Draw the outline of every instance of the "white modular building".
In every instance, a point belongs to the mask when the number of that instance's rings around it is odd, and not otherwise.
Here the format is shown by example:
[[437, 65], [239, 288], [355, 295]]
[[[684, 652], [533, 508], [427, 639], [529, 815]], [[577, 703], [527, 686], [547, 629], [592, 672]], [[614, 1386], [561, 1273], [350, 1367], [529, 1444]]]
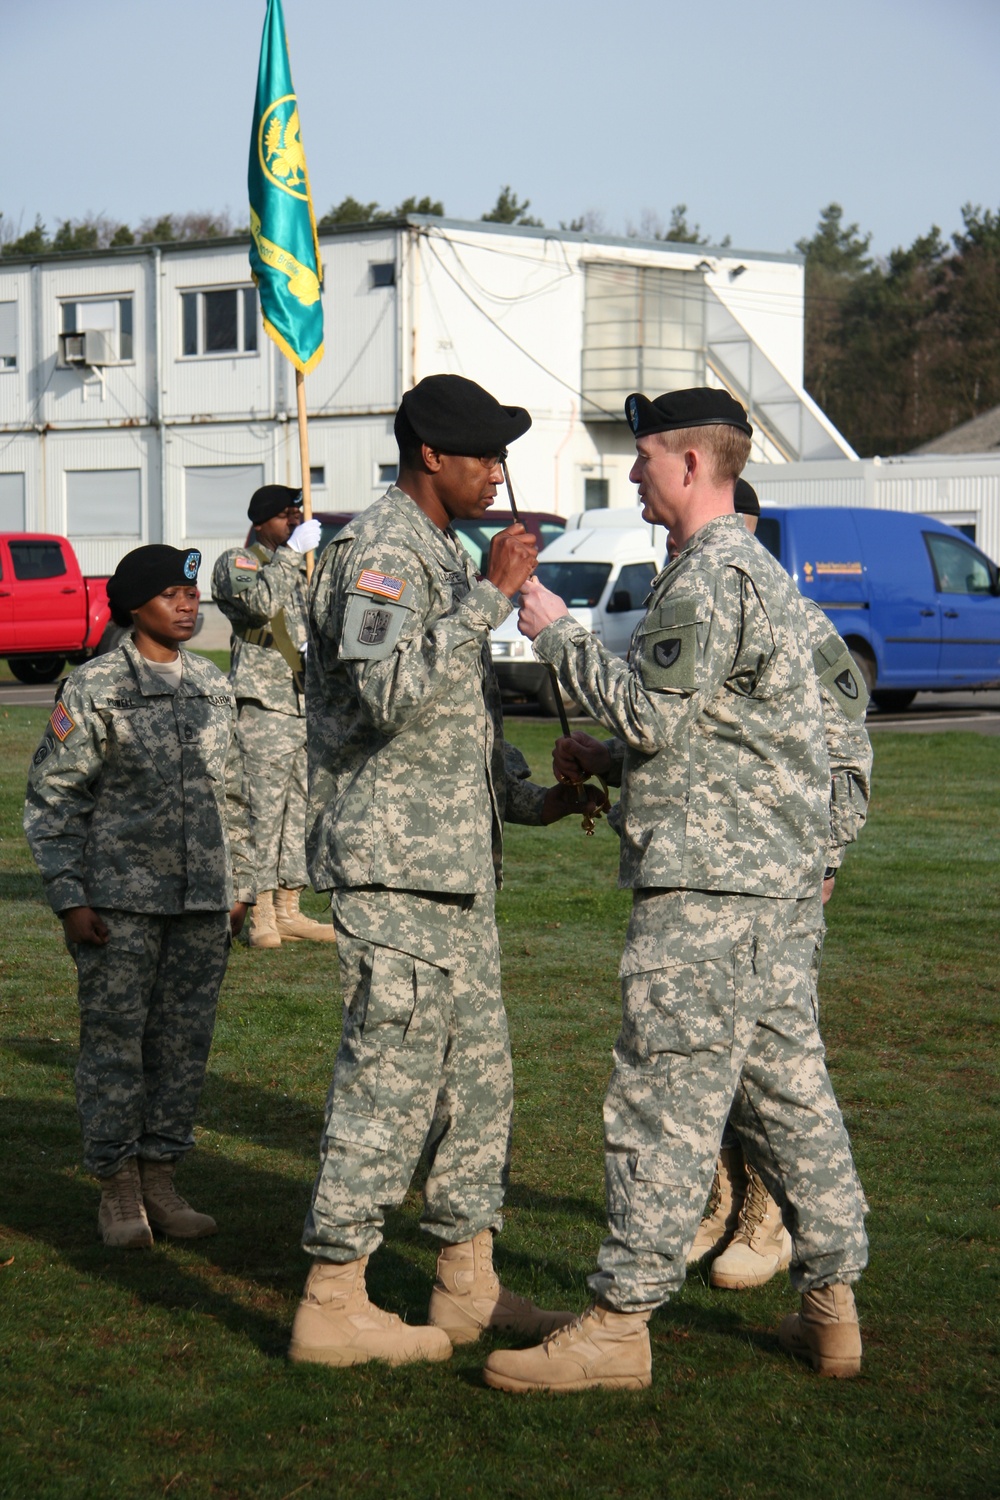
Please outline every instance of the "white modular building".
[[[533, 428], [512, 450], [510, 469], [519, 505], [564, 515], [580, 509], [635, 504], [628, 476], [635, 448], [622, 411], [625, 395], [704, 384], [725, 387], [747, 405], [755, 428], [754, 457], [761, 466], [789, 465], [810, 470], [855, 459], [851, 448], [803, 389], [804, 269], [801, 257], [412, 215], [397, 220], [321, 233], [326, 355], [306, 382], [314, 508], [337, 512], [364, 509], [396, 475], [393, 415], [403, 392], [428, 373], [455, 372], [477, 380], [504, 402], [527, 406]], [[300, 482], [293, 370], [263, 332], [243, 237], [206, 242], [0, 259], [0, 530], [56, 531], [71, 538], [86, 573], [109, 572], [126, 550], [151, 540], [202, 548], [206, 575], [219, 552], [243, 540], [250, 493], [264, 482]]]

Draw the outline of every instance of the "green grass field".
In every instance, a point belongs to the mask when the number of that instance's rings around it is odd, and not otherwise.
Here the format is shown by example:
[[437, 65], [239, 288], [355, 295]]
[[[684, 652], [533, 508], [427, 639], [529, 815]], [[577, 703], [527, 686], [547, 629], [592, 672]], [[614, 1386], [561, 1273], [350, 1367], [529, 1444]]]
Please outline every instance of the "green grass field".
[[[224, 989], [196, 1151], [182, 1169], [181, 1188], [221, 1222], [218, 1237], [185, 1247], [160, 1241], [150, 1254], [105, 1251], [96, 1235], [97, 1188], [81, 1169], [72, 1079], [76, 1041], [74, 973], [19, 830], [25, 769], [46, 715], [40, 708], [0, 709], [0, 876], [5, 932], [0, 980], [0, 1309], [1, 1326], [0, 1497], [150, 1497], [621, 1497], [626, 1500], [871, 1496], [985, 1497], [1000, 1492], [997, 1434], [998, 1199], [997, 1056], [1000, 740], [958, 734], [877, 736], [873, 817], [842, 875], [832, 907], [821, 989], [829, 1062], [870, 1202], [871, 1267], [857, 1290], [867, 1354], [859, 1381], [826, 1383], [780, 1354], [774, 1329], [796, 1302], [784, 1274], [754, 1293], [714, 1293], [699, 1275], [653, 1320], [654, 1382], [650, 1392], [506, 1398], [481, 1384], [482, 1348], [461, 1349], [447, 1365], [332, 1371], [286, 1364], [287, 1334], [307, 1266], [298, 1244], [340, 1021], [337, 974], [329, 951], [302, 943], [269, 954], [236, 949]], [[603, 1224], [601, 1107], [617, 1020], [617, 966], [629, 903], [615, 888], [616, 840], [604, 825], [588, 840], [573, 819], [552, 830], [508, 829], [507, 882], [499, 908], [516, 1075], [515, 1151], [507, 1222], [496, 1260], [510, 1286], [550, 1305], [581, 1308]], [[419, 1234], [416, 1192], [394, 1217], [368, 1277], [374, 1299], [414, 1321], [424, 1316], [435, 1251]], [[508, 730], [545, 780], [551, 726], [513, 721]]]

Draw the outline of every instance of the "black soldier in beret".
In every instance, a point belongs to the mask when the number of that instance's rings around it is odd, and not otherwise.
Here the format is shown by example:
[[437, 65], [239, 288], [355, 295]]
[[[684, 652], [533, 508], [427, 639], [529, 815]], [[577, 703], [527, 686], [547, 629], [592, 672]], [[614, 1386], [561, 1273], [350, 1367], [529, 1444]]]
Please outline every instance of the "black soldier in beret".
[[504, 456], [509, 444], [524, 434], [531, 425], [531, 417], [525, 409], [514, 406], [503, 406], [488, 392], [475, 382], [458, 375], [440, 374], [426, 377], [404, 395], [395, 420], [394, 431], [401, 450], [408, 451], [422, 442], [441, 453], [469, 456]]
[[170, 587], [189, 587], [196, 584], [202, 554], [196, 549], [180, 550], [164, 544], [151, 544], [133, 550], [121, 559], [106, 586], [112, 614], [116, 624], [124, 628], [132, 624], [131, 613]]
[[256, 527], [290, 510], [301, 510], [302, 500], [302, 487], [292, 487], [279, 484], [270, 484], [258, 488], [252, 496], [247, 513], [250, 520]]

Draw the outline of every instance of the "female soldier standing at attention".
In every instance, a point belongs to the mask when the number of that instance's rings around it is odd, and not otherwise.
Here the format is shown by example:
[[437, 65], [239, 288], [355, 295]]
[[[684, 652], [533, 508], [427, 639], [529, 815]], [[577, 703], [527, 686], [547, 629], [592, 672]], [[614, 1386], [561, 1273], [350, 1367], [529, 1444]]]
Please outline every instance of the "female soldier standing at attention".
[[81, 1033], [76, 1088], [86, 1167], [102, 1181], [99, 1230], [106, 1245], [141, 1249], [153, 1245], [151, 1226], [176, 1238], [195, 1238], [216, 1232], [215, 1219], [192, 1209], [173, 1187], [174, 1165], [193, 1146], [193, 1125], [212, 1039], [216, 1005], [231, 942], [254, 898], [252, 848], [231, 685], [209, 661], [178, 650], [195, 632], [200, 553], [151, 544], [126, 555], [107, 585], [114, 621], [133, 630], [118, 648], [79, 667], [67, 678], [31, 767], [24, 820], [28, 840], [78, 968]]

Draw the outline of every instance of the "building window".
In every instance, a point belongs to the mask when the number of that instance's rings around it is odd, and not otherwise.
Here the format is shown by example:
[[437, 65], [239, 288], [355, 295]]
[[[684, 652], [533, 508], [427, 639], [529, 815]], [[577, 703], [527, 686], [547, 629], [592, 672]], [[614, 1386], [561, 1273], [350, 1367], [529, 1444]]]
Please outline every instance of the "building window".
[[664, 391], [703, 386], [706, 382], [706, 326], [704, 277], [700, 272], [602, 262], [585, 263], [585, 293], [582, 380], [585, 420], [621, 420], [623, 398], [629, 391]]
[[105, 336], [114, 360], [127, 363], [133, 359], [133, 298], [129, 297], [106, 299], [92, 298], [61, 302], [61, 333], [74, 334], [94, 331]]
[[396, 275], [395, 262], [383, 262], [381, 263], [370, 263], [369, 267], [370, 281], [370, 288], [390, 287], [395, 285]]
[[211, 466], [187, 466], [184, 471], [185, 505], [185, 538], [225, 538], [234, 543], [242, 543], [248, 532], [247, 508], [252, 495], [264, 482], [263, 466], [259, 465], [215, 465]]
[[0, 369], [15, 369], [17, 365], [17, 301], [5, 301], [0, 303]]
[[321, 488], [325, 487], [325, 466], [310, 466], [310, 482], [312, 488]]
[[257, 291], [253, 285], [182, 292], [182, 353], [185, 358], [223, 354], [255, 353], [258, 347], [257, 334]]
[[0, 473], [0, 531], [25, 531], [24, 473]]
[[376, 467], [376, 486], [381, 486], [394, 484], [398, 477], [398, 461], [387, 463], [379, 463]]
[[71, 538], [124, 538], [137, 540], [141, 537], [140, 471], [136, 469], [66, 471], [67, 532]]
[[584, 508], [586, 511], [609, 508], [609, 480], [605, 478], [584, 478]]

